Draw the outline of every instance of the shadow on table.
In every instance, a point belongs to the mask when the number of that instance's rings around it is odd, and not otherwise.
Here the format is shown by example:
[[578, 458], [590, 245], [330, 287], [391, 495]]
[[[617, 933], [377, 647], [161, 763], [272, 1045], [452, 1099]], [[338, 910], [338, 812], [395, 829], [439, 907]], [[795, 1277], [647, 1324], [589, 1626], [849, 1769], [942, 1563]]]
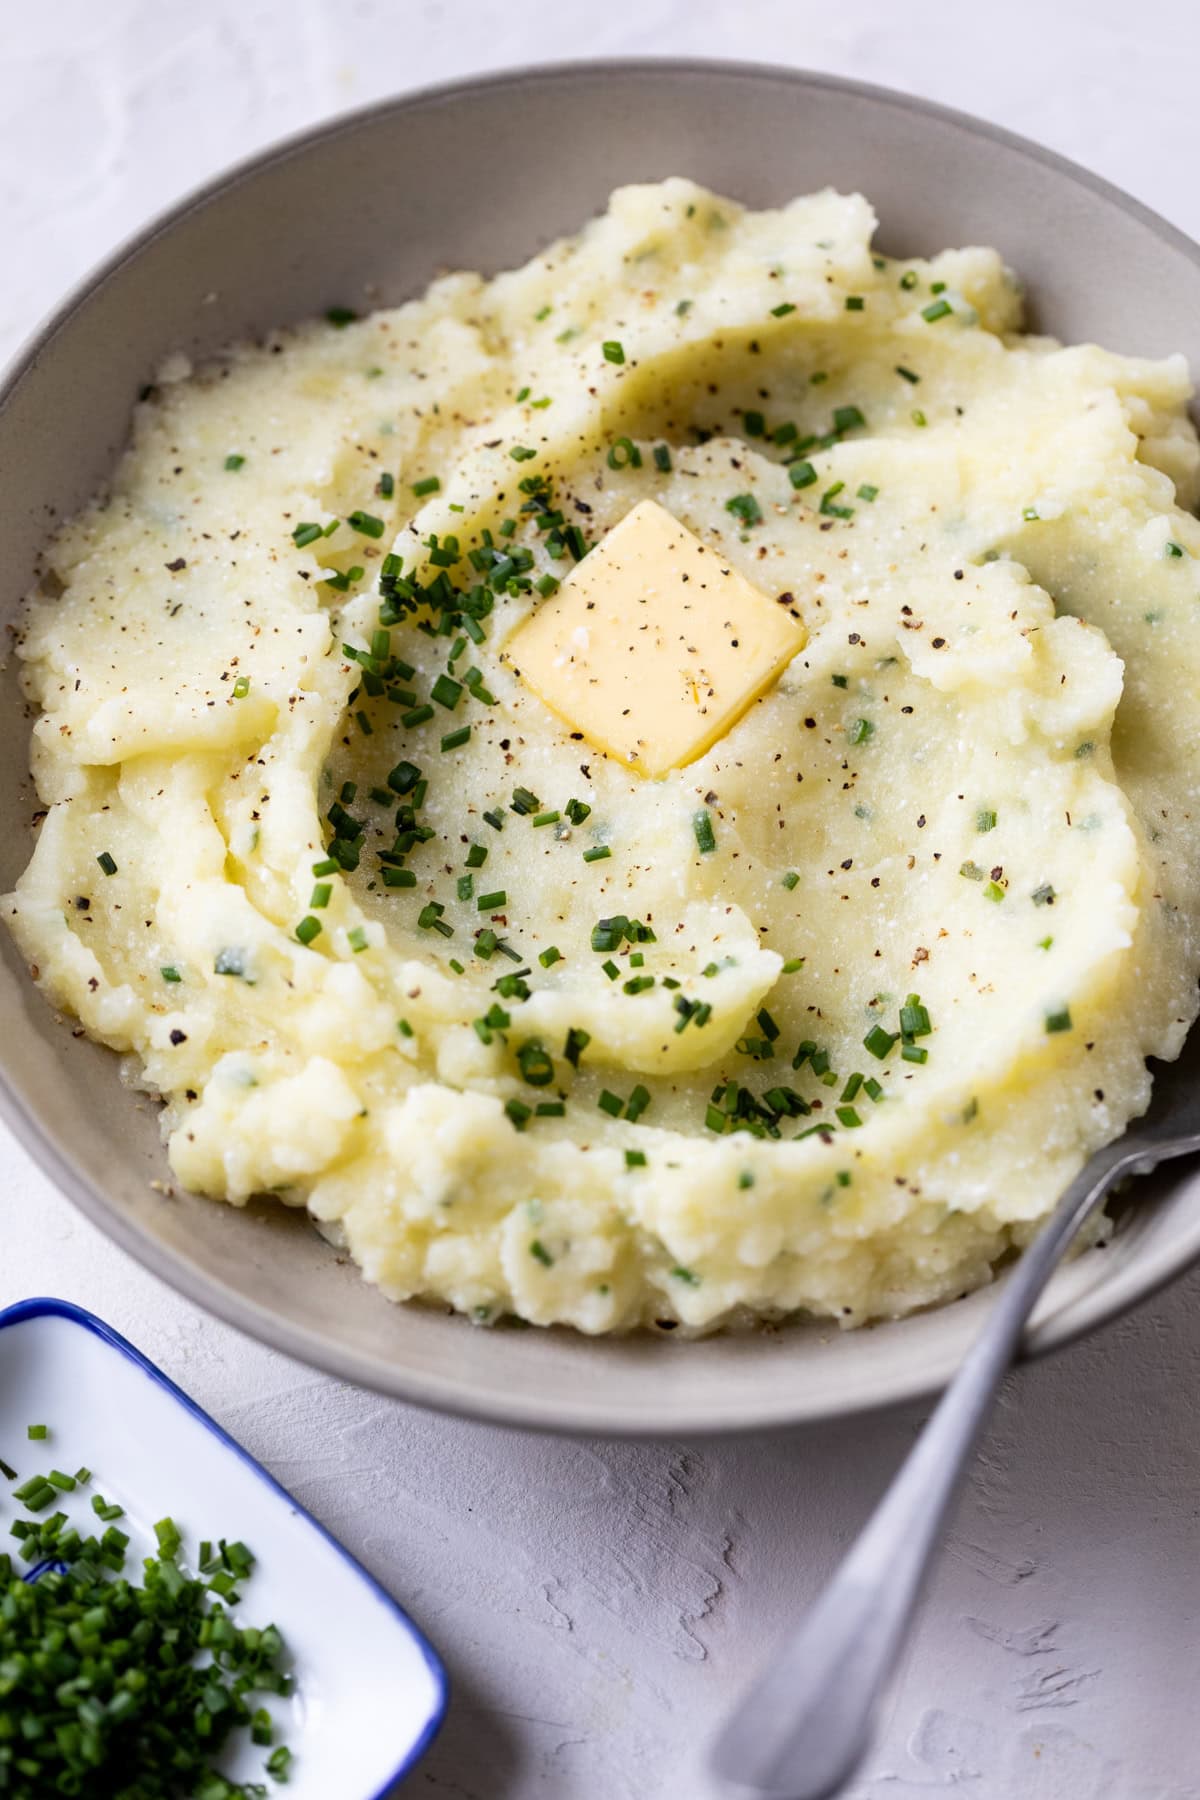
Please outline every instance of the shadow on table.
[[485, 1707], [452, 1663], [448, 1663], [450, 1702], [442, 1728], [428, 1753], [408, 1776], [389, 1790], [387, 1800], [417, 1800], [418, 1795], [446, 1796], [448, 1800], [507, 1800], [516, 1793], [527, 1759], [505, 1719]]

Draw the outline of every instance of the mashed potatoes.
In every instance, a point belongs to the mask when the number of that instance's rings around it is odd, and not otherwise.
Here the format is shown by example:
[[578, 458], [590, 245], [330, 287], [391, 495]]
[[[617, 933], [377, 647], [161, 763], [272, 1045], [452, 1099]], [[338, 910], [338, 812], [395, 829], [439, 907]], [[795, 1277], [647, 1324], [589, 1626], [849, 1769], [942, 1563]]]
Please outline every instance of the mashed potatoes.
[[[389, 1297], [436, 1296], [483, 1322], [509, 1313], [601, 1333], [659, 1319], [707, 1329], [736, 1314], [816, 1313], [852, 1324], [960, 1295], [1028, 1236], [1085, 1157], [1147, 1103], [1146, 1055], [1175, 1055], [1196, 1006], [1200, 693], [1198, 458], [1185, 368], [1020, 335], [1020, 296], [995, 252], [976, 248], [900, 263], [872, 255], [868, 203], [826, 192], [759, 215], [677, 180], [617, 192], [607, 215], [514, 273], [450, 276], [399, 310], [312, 323], [194, 370], [175, 358], [143, 401], [113, 488], [52, 541], [18, 641], [36, 725], [32, 761], [47, 815], [6, 917], [47, 996], [136, 1064], [162, 1101], [172, 1165], [185, 1186], [236, 1203], [264, 1190], [313, 1213]], [[520, 674], [520, 628], [638, 502], [652, 501], [798, 623], [800, 652], [703, 755], [652, 780], [571, 729]], [[600, 616], [575, 646], [599, 670], [606, 640]]]

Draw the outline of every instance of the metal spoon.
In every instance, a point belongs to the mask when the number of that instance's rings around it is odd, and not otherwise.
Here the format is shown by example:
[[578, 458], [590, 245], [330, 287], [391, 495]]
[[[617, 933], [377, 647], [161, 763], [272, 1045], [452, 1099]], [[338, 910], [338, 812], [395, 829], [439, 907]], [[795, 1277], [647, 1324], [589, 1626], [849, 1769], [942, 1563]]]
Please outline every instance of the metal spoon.
[[1082, 1225], [1119, 1180], [1148, 1172], [1161, 1162], [1200, 1149], [1200, 1040], [1175, 1064], [1158, 1066], [1151, 1109], [1128, 1134], [1097, 1152], [1062, 1197], [1043, 1229], [1005, 1278], [986, 1324], [895, 1479], [829, 1586], [724, 1726], [711, 1752], [710, 1767], [725, 1791], [741, 1800], [830, 1800], [851, 1779], [869, 1745], [880, 1700], [896, 1665], [946, 1515], [1035, 1301]]

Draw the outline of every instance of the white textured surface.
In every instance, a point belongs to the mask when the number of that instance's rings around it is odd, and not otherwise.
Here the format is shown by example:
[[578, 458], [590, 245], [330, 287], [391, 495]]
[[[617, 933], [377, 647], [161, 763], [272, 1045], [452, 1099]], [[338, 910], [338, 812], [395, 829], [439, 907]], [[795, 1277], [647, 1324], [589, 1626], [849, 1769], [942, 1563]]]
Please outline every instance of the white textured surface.
[[[423, 1416], [310, 1373], [203, 1317], [106, 1245], [6, 1138], [0, 1140], [0, 1304], [42, 1290], [81, 1300], [127, 1332], [253, 1450], [381, 1576], [443, 1649], [457, 1689], [448, 1727], [407, 1793], [473, 1800], [701, 1800], [696, 1748], [771, 1643], [829, 1571], [919, 1425], [919, 1409], [786, 1441], [629, 1447], [525, 1439]], [[692, 0], [521, 0], [53, 0], [0, 0], [5, 79], [0, 121], [0, 222], [7, 250], [0, 290], [0, 355], [7, 354], [68, 284], [145, 217], [224, 164], [307, 122], [386, 93], [491, 67], [574, 56], [681, 53], [782, 60], [894, 85], [983, 114], [1091, 164], [1198, 236], [1196, 72], [1200, 19], [1193, 0], [1012, 0], [1001, 10], [943, 0], [747, 0], [705, 7]], [[971, 1800], [1198, 1800], [1200, 1773], [1195, 1697], [1200, 1670], [1200, 1276], [1194, 1276], [1101, 1337], [1012, 1381], [961, 1508], [885, 1723], [853, 1800], [962, 1786]]]

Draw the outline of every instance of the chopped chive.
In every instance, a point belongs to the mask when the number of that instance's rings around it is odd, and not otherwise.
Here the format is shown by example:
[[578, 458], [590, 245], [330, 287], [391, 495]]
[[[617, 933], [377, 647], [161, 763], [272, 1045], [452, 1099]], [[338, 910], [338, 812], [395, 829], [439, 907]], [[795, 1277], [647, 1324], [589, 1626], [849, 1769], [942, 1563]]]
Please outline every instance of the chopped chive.
[[866, 743], [873, 737], [875, 730], [873, 722], [861, 717], [853, 721], [848, 730], [847, 735], [851, 744], [856, 745]]
[[548, 1268], [553, 1266], [553, 1258], [539, 1239], [530, 1240], [529, 1252], [539, 1263]]
[[466, 744], [471, 736], [472, 728], [469, 723], [443, 736], [440, 741], [441, 752], [446, 752], [460, 747]]
[[483, 866], [487, 859], [488, 853], [487, 847], [476, 843], [471, 843], [468, 848], [467, 855], [465, 860], [468, 868], [476, 869]]
[[309, 903], [310, 910], [319, 910], [327, 907], [333, 891], [330, 883], [325, 882], [316, 884], [313, 888]]
[[895, 365], [895, 373], [907, 382], [914, 385], [920, 382], [920, 375], [905, 366], [899, 365]]
[[383, 471], [380, 476], [377, 486], [377, 491], [381, 497], [389, 499], [394, 496], [395, 488], [395, 476], [389, 471]]
[[794, 303], [785, 301], [770, 309], [771, 316], [778, 318], [788, 315], [796, 310]]
[[789, 974], [797, 972], [805, 966], [805, 958], [801, 957], [796, 957], [787, 960], [782, 964], [781, 974]]
[[417, 884], [417, 877], [414, 871], [408, 869], [385, 866], [381, 872], [383, 884], [386, 888], [397, 889], [415, 888]]
[[372, 539], [382, 538], [386, 525], [383, 520], [360, 509], [356, 509], [347, 516], [347, 523], [357, 532]]
[[653, 458], [656, 468], [662, 473], [672, 472], [672, 460], [669, 447], [665, 444], [655, 445], [653, 452]]
[[835, 1109], [836, 1115], [841, 1124], [846, 1128], [855, 1128], [862, 1126], [862, 1120], [854, 1107], [849, 1105], [838, 1105]]
[[1047, 1034], [1054, 1034], [1069, 1031], [1074, 1027], [1069, 1007], [1064, 1006], [1045, 1015], [1045, 1029]]
[[902, 1035], [906, 1038], [912, 1038], [930, 1035], [932, 1028], [929, 1012], [921, 1003], [918, 994], [909, 994], [904, 1005], [900, 1008], [899, 1021]]
[[607, 453], [607, 464], [611, 469], [618, 470], [628, 467], [637, 469], [643, 466], [640, 449], [629, 436], [621, 436], [614, 440]]
[[647, 1167], [647, 1160], [645, 1152], [639, 1149], [628, 1149], [624, 1150], [624, 1159], [627, 1168]]
[[788, 468], [789, 479], [793, 489], [800, 490], [806, 488], [814, 484], [818, 479], [818, 474], [811, 462], [802, 460], [790, 464]]
[[792, 870], [785, 873], [781, 879], [781, 885], [789, 891], [794, 890], [799, 883], [800, 877], [796, 871]]
[[1034, 890], [1031, 896], [1034, 906], [1053, 905], [1057, 896], [1052, 884], [1046, 883]]
[[611, 848], [606, 845], [594, 847], [583, 852], [582, 860], [586, 863], [593, 863], [611, 857]]
[[434, 709], [432, 705], [425, 704], [414, 708], [402, 714], [402, 724], [407, 729], [413, 729], [427, 722], [434, 717]]
[[591, 808], [588, 804], [572, 798], [567, 804], [565, 810], [568, 820], [574, 825], [580, 825], [590, 816]]
[[994, 829], [997, 823], [997, 813], [991, 809], [980, 809], [976, 814], [976, 828], [978, 832], [985, 833]]
[[226, 471], [235, 472], [244, 466], [246, 459], [244, 455], [235, 452], [227, 455], [224, 461], [224, 467]]
[[477, 910], [481, 912], [492, 912], [502, 910], [507, 903], [507, 895], [505, 890], [497, 890], [477, 898]]
[[539, 828], [556, 823], [560, 820], [561, 814], [557, 811], [547, 811], [535, 815], [531, 821], [533, 828]]
[[322, 932], [322, 925], [320, 921], [310, 914], [300, 921], [295, 930], [295, 935], [298, 941], [305, 945], [309, 944]]
[[863, 1040], [864, 1047], [879, 1060], [883, 1060], [890, 1054], [899, 1034], [886, 1031], [881, 1025], [875, 1025]]
[[242, 699], [248, 695], [251, 685], [250, 678], [241, 674], [234, 682], [232, 693], [234, 699]]
[[597, 1107], [610, 1116], [616, 1118], [620, 1117], [624, 1109], [624, 1102], [609, 1090], [602, 1089], [597, 1100]]
[[32, 1441], [40, 1441], [45, 1440], [48, 1436], [48, 1429], [46, 1425], [42, 1424], [33, 1424], [28, 1426], [27, 1431], [28, 1439]]
[[764, 436], [766, 428], [764, 414], [759, 410], [744, 410], [743, 415], [743, 425], [747, 436], [760, 438]]
[[515, 445], [510, 449], [509, 454], [513, 461], [524, 462], [535, 458], [537, 454], [536, 448], [522, 445]]
[[863, 483], [857, 488], [857, 497], [867, 502], [872, 502], [877, 498], [879, 491], [878, 487], [872, 484]]
[[845, 299], [845, 310], [850, 311], [864, 311], [865, 303], [864, 297], [855, 295], [848, 295]]
[[693, 815], [692, 822], [694, 835], [698, 851], [702, 854], [712, 853], [716, 848], [716, 838], [711, 816], [707, 810], [700, 810]]
[[982, 891], [985, 898], [993, 902], [1001, 902], [1005, 897], [1005, 890], [1003, 886], [993, 880], [988, 882]]
[[298, 524], [292, 531], [293, 542], [297, 548], [303, 548], [316, 541], [323, 536], [323, 530], [321, 524], [309, 521]]
[[347, 940], [353, 953], [358, 954], [368, 949], [368, 941], [364, 927], [356, 926], [350, 929], [347, 934]]
[[550, 946], [538, 955], [539, 964], [544, 968], [549, 968], [562, 959], [562, 954], [556, 946]]
[[757, 499], [751, 494], [745, 493], [734, 496], [725, 502], [725, 510], [738, 517], [747, 528], [761, 523], [763, 515]]
[[1167, 540], [1164, 546], [1164, 555], [1168, 558], [1182, 558], [1185, 554], [1183, 547], [1174, 540]]
[[338, 329], [343, 329], [350, 323], [355, 321], [359, 315], [353, 310], [340, 305], [330, 307], [326, 310], [325, 317], [328, 323]]
[[853, 509], [835, 503], [836, 496], [845, 488], [845, 482], [840, 480], [832, 484], [822, 496], [820, 503], [819, 510], [822, 515], [843, 519], [850, 519], [853, 515]]
[[622, 365], [625, 361], [625, 354], [622, 344], [616, 340], [605, 340], [602, 345], [602, 351], [605, 361], [615, 365]]
[[183, 979], [180, 971], [175, 965], [165, 965], [160, 968], [160, 973], [163, 980], [168, 983], [180, 983]]
[[528, 1085], [537, 1087], [550, 1085], [554, 1078], [554, 1064], [540, 1040], [531, 1038], [518, 1048], [516, 1055], [522, 1077]]
[[924, 1047], [909, 1043], [903, 1043], [901, 1047], [901, 1056], [903, 1060], [918, 1064], [925, 1064], [928, 1059], [928, 1050]]
[[[413, 791], [421, 780], [422, 772], [418, 766], [406, 760], [402, 760], [389, 773], [386, 778], [388, 787], [401, 797]], [[314, 868], [314, 873], [319, 872]]]
[[106, 851], [99, 854], [96, 859], [101, 869], [106, 876], [113, 876], [117, 871], [118, 866], [110, 853]]
[[919, 409], [915, 409], [911, 414], [912, 423], [919, 428], [925, 428], [928, 422], [925, 413]]
[[440, 491], [440, 477], [433, 475], [419, 480], [411, 485], [411, 491], [414, 497], [422, 498]]
[[942, 297], [924, 306], [921, 310], [921, 315], [924, 320], [931, 323], [950, 315], [953, 309], [949, 302]]

